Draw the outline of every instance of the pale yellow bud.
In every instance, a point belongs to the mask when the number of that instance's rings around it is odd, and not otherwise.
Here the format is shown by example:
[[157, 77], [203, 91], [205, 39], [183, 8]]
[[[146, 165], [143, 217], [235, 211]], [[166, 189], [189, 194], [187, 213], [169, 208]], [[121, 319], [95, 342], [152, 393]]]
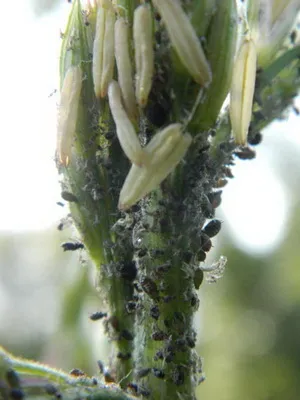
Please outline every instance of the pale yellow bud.
[[177, 0], [152, 0], [153, 4], [160, 14], [168, 32], [171, 42], [177, 53], [181, 61], [195, 81], [203, 86], [207, 86], [210, 82], [212, 78], [211, 70], [203, 51], [200, 42], [194, 29], [190, 21]]
[[92, 67], [94, 86], [95, 93], [97, 97], [104, 97], [107, 93], [108, 84], [113, 79], [114, 65], [114, 34], [115, 14], [109, 1], [102, 0], [98, 6], [96, 24], [95, 36], [93, 48], [93, 63]]
[[135, 55], [136, 75], [136, 95], [137, 103], [142, 107], [146, 106], [149, 94], [151, 89], [154, 70], [154, 60], [152, 18], [151, 9], [146, 5], [141, 5], [135, 10], [134, 14], [133, 31]]
[[123, 18], [119, 18], [115, 24], [115, 55], [118, 72], [118, 80], [122, 94], [124, 102], [125, 108], [127, 112], [131, 119], [135, 119], [137, 116], [137, 110], [135, 97], [131, 63], [129, 52], [129, 39], [128, 26], [126, 22]]
[[173, 142], [168, 144], [168, 136], [165, 137], [166, 141], [160, 144], [165, 148], [161, 155], [162, 157], [158, 156], [156, 144], [151, 149], [150, 142], [146, 149], [155, 160], [155, 164], [153, 161], [147, 167], [139, 168], [133, 165], [127, 176], [121, 191], [119, 199], [119, 208], [124, 210], [130, 207], [149, 193], [157, 188], [160, 184], [175, 168], [183, 158], [192, 141], [192, 138], [190, 134], [186, 133], [187, 134], [181, 135], [175, 146]]
[[121, 100], [121, 93], [119, 85], [116, 81], [112, 81], [109, 85], [108, 92], [108, 96], [110, 108], [116, 127], [117, 135], [121, 146], [124, 152], [131, 162], [139, 166], [141, 166], [147, 162], [148, 158], [147, 154], [142, 148], [137, 135], [135, 131], [134, 127], [129, 118], [123, 107]]
[[69, 68], [64, 78], [63, 85], [62, 85], [60, 102], [58, 111], [57, 132], [57, 154], [59, 162], [64, 166], [67, 167], [70, 161], [71, 151], [75, 133], [77, 118], [77, 114], [82, 84], [82, 72], [80, 66]]
[[243, 41], [237, 54], [233, 71], [230, 95], [230, 117], [234, 139], [238, 145], [243, 145], [246, 143], [248, 131], [251, 119], [253, 99], [255, 86], [256, 70], [256, 49], [253, 40], [248, 38]]
[[168, 126], [163, 130], [156, 133], [148, 144], [145, 149], [151, 155], [150, 162], [149, 160], [150, 165], [155, 165], [162, 160], [168, 157], [173, 151], [176, 146], [182, 139], [182, 128], [181, 124], [175, 123], [177, 124], [172, 124]]

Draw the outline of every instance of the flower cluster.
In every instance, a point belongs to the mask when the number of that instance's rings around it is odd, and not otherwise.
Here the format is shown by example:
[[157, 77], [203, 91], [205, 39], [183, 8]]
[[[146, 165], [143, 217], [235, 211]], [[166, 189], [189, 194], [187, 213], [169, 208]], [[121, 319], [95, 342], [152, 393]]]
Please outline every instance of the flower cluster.
[[[100, 99], [108, 96], [110, 110], [116, 126], [117, 135], [121, 146], [125, 154], [133, 164], [121, 191], [119, 201], [119, 207], [125, 210], [155, 188], [170, 174], [185, 155], [192, 141], [190, 133], [183, 133], [183, 126], [178, 123], [170, 125], [155, 134], [151, 141], [142, 148], [136, 129], [138, 115], [147, 104], [153, 81], [154, 72], [153, 25], [152, 7], [148, 4], [142, 4], [135, 9], [133, 17], [133, 26], [132, 33], [124, 16], [119, 15], [118, 10], [110, 0], [98, 0], [93, 47], [92, 72], [95, 96]], [[153, 1], [153, 5], [161, 16], [169, 36], [171, 43], [185, 67], [195, 81], [201, 85], [206, 86], [211, 82], [211, 71], [198, 38], [190, 21], [177, 0], [163, 2]], [[71, 156], [72, 144], [74, 139], [76, 127], [76, 119], [75, 114], [78, 107], [82, 76], [80, 74], [80, 66], [70, 68], [65, 76], [61, 92], [61, 100], [58, 119], [58, 134], [57, 151], [59, 160], [62, 165], [67, 166]], [[133, 69], [130, 55], [131, 47], [131, 32], [133, 42], [135, 64]], [[115, 65], [116, 61], [118, 81], [113, 80]], [[135, 69], [135, 80], [132, 74]], [[180, 33], [177, 27], [181, 26]]]
[[[224, 21], [224, 33], [230, 32], [228, 39], [224, 37], [230, 54], [221, 53], [219, 58], [212, 54], [212, 48], [208, 48], [208, 59], [203, 51], [201, 42], [188, 16], [184, 11], [179, 0], [153, 0], [139, 5], [133, 12], [133, 23], [129, 24], [127, 16], [122, 13], [117, 1], [105, 0], [98, 0], [96, 4], [92, 51], [92, 74], [95, 97], [100, 101], [108, 95], [110, 111], [114, 121], [118, 138], [123, 151], [133, 165], [126, 179], [120, 195], [119, 207], [125, 210], [158, 186], [170, 174], [185, 155], [192, 139], [189, 133], [183, 133], [183, 125], [179, 123], [173, 124], [155, 134], [151, 142], [142, 148], [137, 130], [143, 116], [152, 89], [155, 72], [154, 37], [154, 10], [160, 17], [172, 49], [193, 81], [206, 91], [207, 108], [212, 109], [212, 100], [218, 90], [222, 95], [220, 97], [223, 102], [230, 86], [230, 117], [233, 135], [237, 145], [245, 145], [251, 120], [257, 65], [263, 66], [275, 56], [282, 38], [286, 36], [297, 11], [300, 7], [299, 0], [291, 0], [284, 3], [273, 0], [249, 0], [242, 21], [245, 29], [236, 53], [236, 28], [230, 30], [229, 26], [236, 23], [237, 8], [234, 1], [226, 1], [223, 20], [217, 19], [217, 28], [223, 29], [221, 22]], [[69, 165], [76, 128], [76, 117], [83, 77], [79, 65], [71, 67], [65, 74], [61, 92], [61, 102], [59, 107], [57, 148], [58, 160], [65, 167]], [[222, 58], [227, 63], [223, 66], [227, 76], [221, 81]], [[200, 104], [198, 112], [210, 112]], [[218, 104], [217, 114], [222, 105]]]

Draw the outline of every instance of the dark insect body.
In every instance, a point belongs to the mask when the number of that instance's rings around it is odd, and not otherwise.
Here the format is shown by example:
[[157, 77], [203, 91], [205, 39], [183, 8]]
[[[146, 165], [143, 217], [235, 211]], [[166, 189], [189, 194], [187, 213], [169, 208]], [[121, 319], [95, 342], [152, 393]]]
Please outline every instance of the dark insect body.
[[77, 242], [64, 242], [66, 243], [62, 243], [61, 246], [62, 247], [64, 251], [75, 251], [79, 249], [83, 249], [84, 247], [85, 246], [81, 243]]
[[211, 238], [217, 235], [219, 232], [221, 228], [221, 224], [222, 225], [220, 220], [215, 219], [211, 221], [203, 228], [203, 230], [202, 231]]
[[63, 191], [61, 192], [61, 196], [65, 201], [72, 202], [78, 202], [78, 200], [76, 196], [71, 193], [67, 191]]
[[81, 376], [85, 376], [86, 374], [81, 370], [77, 368], [72, 369], [69, 373], [69, 374], [77, 377]]
[[88, 317], [93, 321], [96, 321], [101, 319], [105, 317], [107, 317], [107, 313], [104, 313], [100, 311], [99, 312], [95, 312]]

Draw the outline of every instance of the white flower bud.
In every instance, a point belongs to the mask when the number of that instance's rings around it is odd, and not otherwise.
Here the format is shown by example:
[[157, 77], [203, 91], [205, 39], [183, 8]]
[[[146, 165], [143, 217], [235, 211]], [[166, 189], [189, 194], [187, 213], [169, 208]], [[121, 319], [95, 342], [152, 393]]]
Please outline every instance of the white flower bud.
[[153, 33], [152, 30], [152, 26], [153, 22], [150, 8], [146, 5], [141, 5], [134, 11], [133, 31], [135, 55], [136, 75], [136, 97], [138, 104], [142, 107], [146, 106], [148, 98], [152, 85], [152, 81], [154, 69]]
[[211, 70], [203, 51], [200, 42], [197, 37], [197, 35], [190, 21], [177, 0], [152, 0], [153, 4], [161, 16], [166, 26], [171, 42], [175, 49], [181, 61], [196, 82], [206, 87], [210, 82], [212, 78]]
[[57, 154], [59, 162], [64, 166], [67, 167], [70, 161], [71, 153], [71, 149], [73, 142], [75, 133], [77, 118], [77, 114], [81, 90], [82, 84], [82, 72], [80, 66], [69, 68], [64, 78], [61, 93], [60, 103], [58, 111], [57, 130]]
[[158, 187], [163, 180], [171, 173], [184, 156], [193, 139], [190, 134], [187, 133], [182, 135], [175, 146], [171, 142], [169, 150], [168, 147], [168, 137], [166, 137], [166, 142], [162, 144], [164, 151], [161, 158], [158, 158], [158, 154], [156, 152], [156, 145], [152, 148], [147, 148], [150, 144], [146, 148], [154, 158], [156, 156], [156, 162], [149, 164], [149, 166], [143, 168], [139, 168], [133, 165], [127, 176], [120, 193], [118, 208], [124, 210], [130, 207], [150, 192]]
[[148, 159], [147, 154], [142, 148], [138, 137], [136, 133], [133, 125], [127, 115], [125, 111], [121, 102], [121, 94], [119, 85], [116, 81], [112, 81], [109, 85], [108, 92], [108, 96], [110, 108], [116, 127], [117, 135], [121, 146], [124, 152], [131, 162], [141, 167]]
[[114, 34], [115, 14], [111, 3], [107, 0], [101, 0], [97, 12], [95, 36], [93, 48], [93, 63], [92, 67], [94, 86], [96, 97], [104, 97], [107, 93], [108, 84], [112, 80], [114, 69]]
[[127, 112], [131, 119], [135, 119], [137, 116], [137, 110], [133, 83], [131, 62], [129, 52], [128, 26], [126, 22], [123, 18], [119, 18], [115, 24], [115, 55], [118, 72], [118, 80], [122, 94], [124, 102], [125, 108]]
[[242, 145], [246, 143], [249, 125], [251, 120], [253, 99], [255, 86], [256, 70], [256, 50], [255, 45], [252, 39], [246, 38], [242, 43], [236, 57], [233, 72], [230, 95], [230, 116], [233, 134], [235, 141], [238, 145]]

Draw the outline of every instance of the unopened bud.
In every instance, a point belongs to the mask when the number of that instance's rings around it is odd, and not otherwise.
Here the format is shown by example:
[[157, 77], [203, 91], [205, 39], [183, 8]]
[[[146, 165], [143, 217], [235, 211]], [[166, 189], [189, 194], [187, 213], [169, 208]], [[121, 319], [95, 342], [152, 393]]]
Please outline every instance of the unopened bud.
[[151, 156], [150, 162], [149, 160], [150, 165], [156, 165], [162, 160], [167, 158], [173, 151], [176, 146], [182, 139], [182, 129], [181, 124], [171, 124], [161, 131], [157, 132], [153, 137], [146, 147], [146, 150]]
[[154, 61], [153, 40], [152, 23], [153, 25], [151, 10], [147, 5], [141, 5], [135, 10], [134, 14], [133, 31], [135, 55], [136, 75], [136, 98], [140, 107], [145, 107], [147, 103], [148, 98], [152, 85], [152, 81], [154, 69]]
[[161, 16], [166, 26], [171, 42], [177, 53], [181, 61], [195, 81], [203, 86], [207, 86], [210, 82], [212, 78], [210, 67], [205, 56], [195, 31], [190, 21], [177, 0], [153, 0], [153, 4]]
[[230, 116], [234, 139], [238, 145], [243, 145], [246, 143], [248, 130], [251, 120], [253, 99], [255, 86], [256, 70], [256, 50], [255, 45], [252, 39], [247, 38], [243, 41], [237, 54], [233, 71], [230, 95]]
[[[162, 143], [164, 147], [164, 154], [162, 158], [158, 158], [156, 146], [153, 145], [152, 152], [150, 147], [146, 146], [146, 150], [156, 158], [156, 162], [152, 163], [148, 166], [143, 168], [139, 168], [133, 165], [127, 176], [120, 193], [119, 202], [119, 209], [125, 210], [130, 207], [153, 190], [157, 188], [160, 184], [175, 168], [185, 155], [188, 148], [192, 142], [192, 138], [190, 134], [187, 133], [183, 135], [182, 134], [175, 147], [172, 142], [168, 151], [168, 142]], [[168, 157], [164, 155], [168, 153]]]
[[108, 84], [112, 80], [114, 69], [114, 35], [115, 13], [109, 0], [101, 0], [97, 12], [95, 36], [93, 48], [93, 66], [92, 64], [94, 87], [95, 93], [97, 97], [104, 97], [107, 93]]
[[121, 146], [124, 152], [131, 162], [139, 166], [143, 165], [147, 159], [147, 154], [142, 148], [137, 135], [135, 131], [134, 127], [124, 109], [121, 100], [121, 94], [119, 85], [116, 81], [112, 81], [109, 85], [108, 92], [108, 96], [110, 108], [116, 127], [117, 135]]
[[75, 133], [77, 118], [77, 114], [81, 90], [82, 84], [82, 74], [80, 66], [70, 67], [65, 75], [62, 86], [60, 103], [58, 111], [57, 132], [57, 153], [59, 161], [63, 166], [67, 167], [70, 161], [71, 151]]
[[115, 55], [118, 72], [118, 80], [122, 94], [124, 102], [125, 108], [131, 119], [135, 119], [137, 115], [137, 110], [133, 83], [131, 62], [130, 60], [129, 49], [128, 28], [127, 24], [123, 18], [119, 18], [115, 24]]

